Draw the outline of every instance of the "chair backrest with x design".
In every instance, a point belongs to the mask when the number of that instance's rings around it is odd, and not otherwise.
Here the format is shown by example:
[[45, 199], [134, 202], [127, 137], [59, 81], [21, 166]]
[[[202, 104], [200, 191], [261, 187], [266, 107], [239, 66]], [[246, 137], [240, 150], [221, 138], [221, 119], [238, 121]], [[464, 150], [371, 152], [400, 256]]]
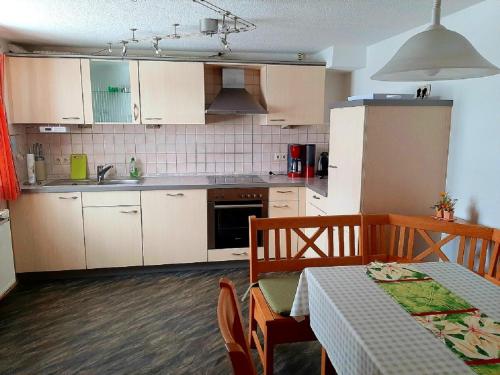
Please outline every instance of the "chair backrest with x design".
[[[340, 265], [362, 265], [362, 247], [359, 240], [361, 221], [361, 215], [340, 215], [334, 216], [300, 217], [258, 219], [254, 216], [250, 217], [250, 279], [252, 283], [258, 281], [259, 274], [271, 272], [285, 272], [300, 271], [307, 267], [335, 266]], [[262, 246], [259, 246], [258, 238], [262, 238]], [[320, 241], [321, 236], [325, 241]]]
[[500, 286], [500, 229], [495, 229], [492, 238], [493, 246], [491, 250], [491, 255], [489, 259], [488, 270], [487, 274], [485, 276], [487, 279]]
[[[454, 255], [453, 261], [463, 265], [484, 277], [487, 270], [487, 255], [491, 244], [493, 229], [484, 226], [452, 222], [439, 221], [429, 217], [409, 216], [387, 214], [389, 215], [363, 215], [363, 237], [365, 245], [365, 263], [375, 260], [384, 261], [415, 262], [434, 260], [450, 261], [449, 255]], [[447, 248], [443, 249], [446, 244]]]

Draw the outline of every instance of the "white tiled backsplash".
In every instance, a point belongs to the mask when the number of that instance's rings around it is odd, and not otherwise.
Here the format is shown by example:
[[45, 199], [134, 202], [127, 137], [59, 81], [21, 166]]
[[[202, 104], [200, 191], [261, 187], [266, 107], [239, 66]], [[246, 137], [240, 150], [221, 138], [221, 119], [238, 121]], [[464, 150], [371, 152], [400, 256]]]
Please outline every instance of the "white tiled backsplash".
[[71, 153], [84, 153], [88, 155], [88, 166], [90, 175], [95, 176], [96, 166], [100, 164], [111, 164], [115, 166], [109, 175], [127, 176], [130, 158], [135, 157], [141, 174], [148, 176], [179, 174], [234, 174], [280, 172], [286, 172], [286, 161], [273, 161], [274, 152], [287, 153], [287, 143], [313, 143], [317, 145], [317, 154], [323, 151], [328, 151], [328, 129], [325, 125], [311, 126], [300, 126], [289, 129], [282, 129], [278, 126], [263, 126], [259, 124], [258, 117], [248, 115], [228, 117], [210, 116], [208, 125], [165, 125], [157, 129], [150, 129], [143, 125], [95, 125], [91, 128], [71, 127], [71, 133], [61, 134], [42, 134], [38, 132], [38, 126], [16, 125], [17, 159], [21, 165], [20, 157], [25, 154], [27, 146], [37, 142], [44, 146], [48, 178], [68, 178], [70, 169], [69, 158]]

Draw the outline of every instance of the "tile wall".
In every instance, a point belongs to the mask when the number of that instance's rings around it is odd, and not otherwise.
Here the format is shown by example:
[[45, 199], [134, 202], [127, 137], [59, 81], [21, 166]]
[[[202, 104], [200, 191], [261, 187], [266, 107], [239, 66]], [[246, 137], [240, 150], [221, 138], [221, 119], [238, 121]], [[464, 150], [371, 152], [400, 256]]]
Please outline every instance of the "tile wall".
[[73, 126], [70, 133], [62, 134], [42, 134], [38, 132], [38, 126], [14, 125], [16, 135], [12, 137], [16, 144], [16, 160], [21, 181], [26, 179], [23, 159], [27, 146], [36, 142], [43, 144], [49, 178], [67, 178], [69, 174], [69, 156], [73, 153], [84, 153], [88, 155], [89, 175], [95, 176], [96, 165], [112, 163], [115, 167], [110, 173], [119, 176], [128, 176], [128, 163], [131, 157], [135, 157], [142, 174], [146, 176], [173, 175], [250, 174], [266, 174], [270, 171], [277, 173], [286, 171], [286, 161], [273, 161], [274, 153], [287, 151], [287, 143], [313, 143], [317, 145], [317, 153], [328, 150], [328, 127], [323, 125], [313, 126], [300, 126], [289, 129], [282, 129], [278, 126], [260, 126], [259, 116], [232, 116], [231, 117], [207, 116], [207, 125], [168, 125], [155, 129], [140, 125], [95, 125], [91, 128], [80, 128]]

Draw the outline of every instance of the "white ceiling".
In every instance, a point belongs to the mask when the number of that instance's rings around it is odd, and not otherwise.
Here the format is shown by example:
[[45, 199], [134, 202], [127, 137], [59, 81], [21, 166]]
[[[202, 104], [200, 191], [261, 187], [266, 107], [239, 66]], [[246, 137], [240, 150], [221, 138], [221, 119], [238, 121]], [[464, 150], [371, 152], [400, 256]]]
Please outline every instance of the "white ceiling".
[[[316, 52], [332, 45], [360, 44], [368, 45], [404, 31], [429, 22], [433, 0], [210, 0], [216, 4], [258, 25], [257, 30], [230, 36], [229, 40], [233, 51], [262, 52]], [[129, 27], [139, 28], [138, 34], [139, 39], [171, 33], [173, 29], [170, 25], [177, 22], [181, 24], [180, 33], [197, 33], [199, 18], [215, 16], [213, 12], [189, 0], [0, 0], [0, 37], [12, 41], [43, 46], [100, 47], [109, 42], [116, 42], [130, 37]], [[201, 37], [191, 37], [178, 40], [161, 41], [163, 50], [212, 51], [221, 48], [217, 38]], [[482, 0], [443, 0], [443, 15], [452, 13], [477, 3]], [[136, 47], [149, 48], [152, 43], [145, 41]]]

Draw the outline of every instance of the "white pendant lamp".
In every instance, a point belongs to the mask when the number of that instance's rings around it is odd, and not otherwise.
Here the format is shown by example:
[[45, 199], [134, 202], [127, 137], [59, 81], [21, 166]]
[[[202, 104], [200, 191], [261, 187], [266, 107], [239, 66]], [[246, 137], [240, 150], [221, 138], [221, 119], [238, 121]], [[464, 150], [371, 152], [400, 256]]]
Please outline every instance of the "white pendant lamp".
[[483, 77], [500, 73], [500, 69], [481, 56], [468, 40], [458, 33], [447, 29], [440, 24], [441, 8], [441, 0], [435, 0], [433, 10], [433, 22], [426, 30], [413, 36], [401, 47], [390, 61], [380, 70], [370, 78], [381, 81], [426, 81], [449, 80]]

